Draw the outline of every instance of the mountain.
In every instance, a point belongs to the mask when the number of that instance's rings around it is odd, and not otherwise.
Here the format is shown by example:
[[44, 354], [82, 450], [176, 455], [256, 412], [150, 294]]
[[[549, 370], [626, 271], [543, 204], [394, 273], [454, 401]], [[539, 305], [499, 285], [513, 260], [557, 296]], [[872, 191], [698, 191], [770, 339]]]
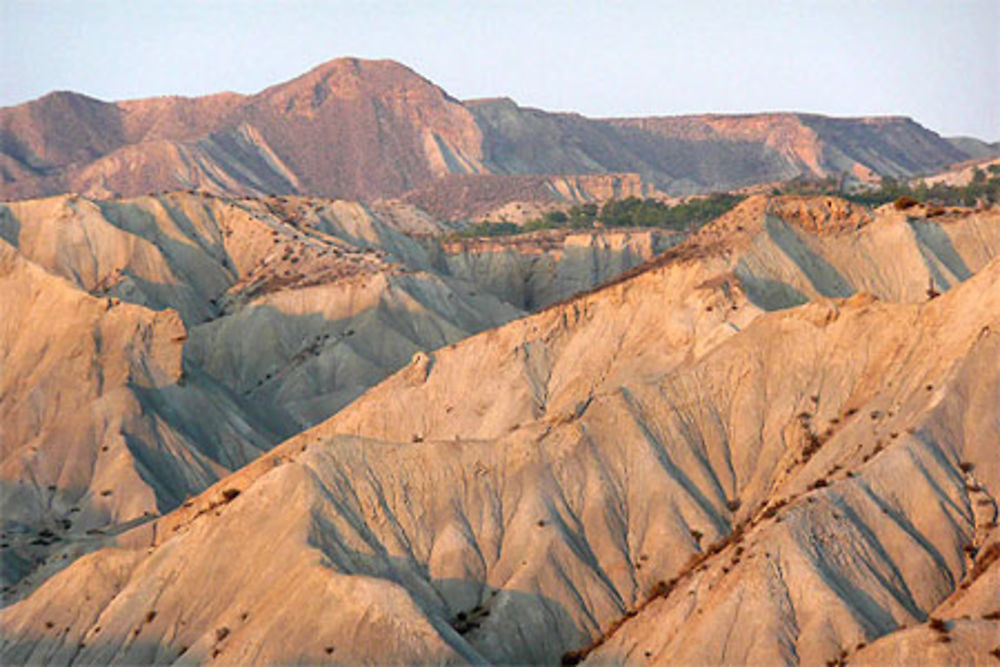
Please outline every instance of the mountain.
[[166, 189], [197, 188], [217, 193], [262, 194], [266, 192], [326, 194], [365, 198], [401, 192], [457, 169], [479, 170], [480, 136], [471, 115], [462, 105], [408, 69], [393, 62], [340, 59], [321, 66], [296, 79], [249, 96], [226, 94], [192, 99], [160, 98], [109, 104], [72, 93], [56, 93], [30, 103], [2, 110], [0, 122], [4, 160], [4, 196], [20, 198], [69, 191], [97, 195], [137, 195]]
[[[1000, 625], [996, 600], [998, 460], [1000, 383], [1000, 210], [864, 209], [837, 199], [756, 196], [657, 257], [602, 286], [516, 320], [421, 354], [331, 417], [295, 435], [166, 514], [98, 538], [63, 532], [38, 575], [7, 592], [15, 601], [0, 612], [4, 662], [85, 663], [555, 662], [802, 663], [886, 661], [928, 655], [939, 661], [988, 664]], [[22, 550], [31, 536], [7, 534], [8, 549]]]
[[696, 139], [747, 142], [763, 146], [781, 156], [784, 169], [793, 176], [802, 174], [819, 177], [848, 173], [864, 180], [875, 174], [899, 177], [921, 172], [962, 159], [966, 154], [950, 142], [927, 130], [909, 118], [893, 117], [831, 118], [813, 114], [777, 113], [728, 116], [693, 116], [670, 118], [628, 119], [615, 121], [619, 126], [642, 129], [670, 139]]
[[991, 158], [1000, 156], [1000, 142], [989, 143], [972, 137], [950, 137], [946, 139], [964, 153], [970, 156], [971, 159], [978, 159]]
[[[949, 164], [978, 156], [983, 147], [968, 141], [950, 142], [906, 118], [837, 119], [807, 114], [769, 114], [602, 120], [525, 108], [507, 99], [460, 102], [404, 66], [394, 62], [338, 58], [303, 75], [250, 96], [227, 93], [197, 98], [171, 97], [108, 103], [70, 92], [53, 93], [35, 101], [0, 110], [0, 195], [9, 200], [72, 192], [102, 199], [181, 189], [196, 189], [227, 196], [277, 194], [345, 198], [370, 202], [432, 187], [455, 175], [492, 174], [500, 181], [509, 175], [637, 174], [648, 187], [679, 195], [803, 177], [840, 176], [844, 171], [864, 180], [879, 174], [902, 176], [941, 170]], [[476, 197], [455, 216], [483, 207]], [[487, 193], [498, 187], [471, 180]]]

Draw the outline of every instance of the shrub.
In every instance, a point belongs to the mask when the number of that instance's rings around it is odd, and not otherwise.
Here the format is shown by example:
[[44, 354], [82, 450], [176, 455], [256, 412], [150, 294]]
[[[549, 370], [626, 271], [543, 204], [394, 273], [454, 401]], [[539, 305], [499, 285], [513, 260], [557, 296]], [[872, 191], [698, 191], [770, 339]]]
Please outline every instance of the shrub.
[[660, 580], [652, 587], [647, 597], [651, 599], [662, 597], [667, 597], [672, 592], [673, 588], [676, 584], [676, 579], [672, 579], [669, 581]]
[[909, 196], [905, 195], [896, 199], [893, 203], [893, 207], [897, 210], [906, 210], [920, 203], [917, 200]]
[[1000, 542], [994, 542], [987, 547], [980, 553], [978, 558], [973, 567], [969, 573], [969, 581], [974, 581], [986, 571], [992, 564], [1000, 559]]

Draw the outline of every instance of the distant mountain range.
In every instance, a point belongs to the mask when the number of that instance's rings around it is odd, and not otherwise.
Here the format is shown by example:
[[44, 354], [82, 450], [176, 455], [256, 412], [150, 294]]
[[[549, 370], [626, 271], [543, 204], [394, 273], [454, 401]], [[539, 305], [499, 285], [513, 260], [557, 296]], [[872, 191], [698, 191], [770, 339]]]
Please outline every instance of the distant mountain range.
[[1000, 146], [969, 138], [946, 139], [906, 117], [838, 118], [796, 113], [598, 119], [521, 107], [506, 98], [462, 102], [397, 62], [338, 59], [254, 95], [224, 93], [196, 98], [167, 97], [109, 103], [71, 92], [55, 92], [28, 103], [0, 109], [0, 196], [8, 200], [71, 192], [102, 198], [137, 195], [162, 190], [197, 189], [224, 195], [301, 194], [372, 201], [422, 190], [426, 199], [436, 187], [454, 188], [455, 175], [477, 175], [462, 185], [473, 194], [496, 191], [510, 175], [638, 174], [645, 185], [673, 195], [726, 189], [805, 176], [852, 175], [863, 180], [883, 175], [908, 176], [938, 171], [956, 162], [997, 154]]

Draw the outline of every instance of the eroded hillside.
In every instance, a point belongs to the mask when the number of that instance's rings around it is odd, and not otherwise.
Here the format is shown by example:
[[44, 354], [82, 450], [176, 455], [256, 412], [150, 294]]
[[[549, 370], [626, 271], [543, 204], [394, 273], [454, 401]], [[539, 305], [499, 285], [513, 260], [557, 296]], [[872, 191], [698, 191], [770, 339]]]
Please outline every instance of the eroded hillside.
[[[95, 198], [111, 198], [193, 188], [227, 196], [300, 195], [347, 198], [369, 202], [410, 192], [440, 211], [458, 211], [461, 217], [494, 211], [498, 192], [525, 185], [531, 202], [570, 194], [564, 186], [599, 179], [584, 189], [601, 190], [599, 180], [627, 172], [649, 187], [676, 194], [721, 190], [794, 178], [850, 175], [861, 181], [939, 171], [951, 163], [997, 153], [994, 146], [973, 140], [950, 142], [907, 118], [831, 118], [807, 114], [764, 114], [600, 120], [521, 107], [507, 98], [461, 102], [405, 66], [392, 61], [345, 58], [329, 61], [298, 77], [251, 95], [224, 93], [194, 98], [164, 97], [108, 103], [71, 92], [57, 92], [17, 106], [0, 109], [0, 195], [9, 200], [76, 192]], [[463, 197], [447, 196], [469, 186]], [[539, 175], [543, 178], [518, 179], [516, 175]]]
[[388, 206], [371, 209], [352, 202], [297, 198], [227, 200], [198, 194], [176, 193], [111, 202], [62, 197], [0, 205], [0, 248], [3, 252], [3, 363], [0, 367], [3, 532], [4, 586], [17, 596], [49, 574], [44, 560], [70, 542], [54, 564], [60, 566], [119, 530], [170, 510], [282, 440], [326, 418], [423, 351], [435, 349], [520, 316], [545, 301], [562, 299], [648, 259], [658, 250], [651, 233], [592, 233], [555, 241], [529, 237], [501, 250], [482, 248], [449, 249], [439, 236], [452, 229], [412, 207]]
[[996, 211], [956, 211], [927, 220], [918, 211], [873, 213], [830, 199], [751, 199], [652, 262], [607, 286], [426, 354], [422, 354], [336, 415], [288, 440], [169, 514], [119, 535], [114, 545], [82, 557], [2, 612], [4, 660], [59, 664], [101, 662], [556, 662], [562, 657], [617, 663], [668, 662], [819, 663], [847, 658], [876, 663], [930, 646], [941, 661], [986, 662], [998, 631], [995, 564], [1000, 390], [1000, 229]]

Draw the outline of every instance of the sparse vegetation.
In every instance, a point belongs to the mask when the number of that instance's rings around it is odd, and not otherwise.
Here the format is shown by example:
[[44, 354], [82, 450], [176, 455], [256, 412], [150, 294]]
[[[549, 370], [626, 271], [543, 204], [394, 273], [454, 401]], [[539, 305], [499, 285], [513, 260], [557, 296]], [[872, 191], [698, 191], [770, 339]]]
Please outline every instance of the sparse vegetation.
[[933, 299], [940, 296], [940, 292], [935, 288], [933, 277], [929, 278], [929, 285], [926, 291], [926, 294], [929, 300]]
[[473, 238], [505, 236], [527, 232], [551, 229], [587, 230], [602, 227], [618, 228], [627, 227], [655, 228], [677, 231], [693, 230], [730, 210], [743, 200], [743, 196], [721, 193], [690, 199], [685, 202], [672, 206], [658, 199], [631, 197], [609, 200], [600, 207], [592, 203], [573, 206], [567, 211], [549, 211], [540, 217], [520, 225], [507, 221], [478, 223], [454, 234], [453, 238]]
[[977, 559], [974, 564], [968, 575], [968, 580], [970, 583], [976, 580], [980, 576], [994, 563], [1000, 560], [1000, 542], [994, 542], [979, 553]]
[[944, 213], [943, 206], [973, 206], [980, 202], [990, 204], [1000, 202], [1000, 170], [993, 164], [985, 171], [975, 168], [972, 181], [963, 187], [939, 183], [930, 186], [922, 181], [912, 186], [888, 176], [882, 178], [878, 186], [851, 192], [844, 192], [836, 178], [818, 179], [797, 178], [787, 182], [772, 190], [772, 194], [817, 195], [838, 196], [859, 204], [878, 206], [892, 202], [895, 209], [903, 211], [908, 210], [922, 203], [928, 203], [927, 217], [934, 217]]
[[931, 617], [929, 620], [929, 627], [930, 629], [940, 633], [948, 633], [948, 628], [947, 624], [943, 619]]

